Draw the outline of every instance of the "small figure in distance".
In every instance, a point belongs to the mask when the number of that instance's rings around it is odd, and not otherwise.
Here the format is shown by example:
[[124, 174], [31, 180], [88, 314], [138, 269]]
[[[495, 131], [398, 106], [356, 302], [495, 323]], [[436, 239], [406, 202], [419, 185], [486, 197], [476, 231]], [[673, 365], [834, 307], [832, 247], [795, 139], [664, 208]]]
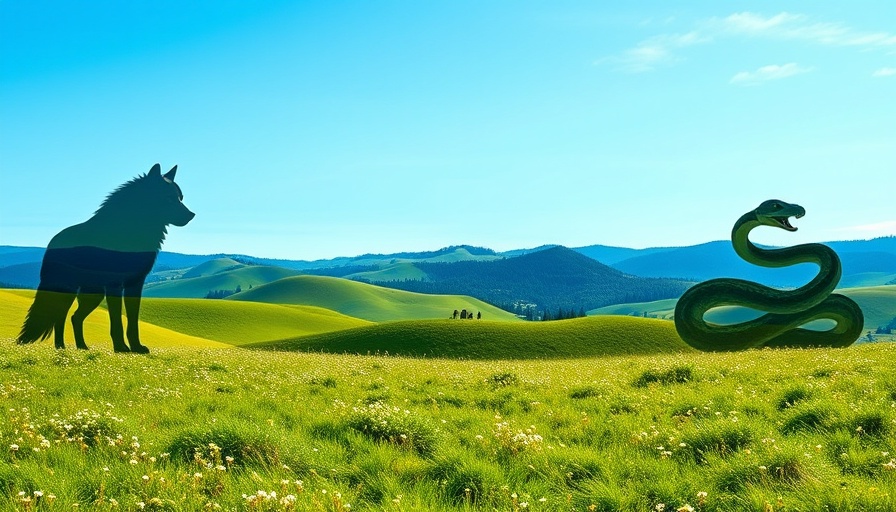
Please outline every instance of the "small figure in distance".
[[[116, 352], [148, 353], [149, 349], [140, 342], [138, 322], [140, 303], [144, 281], [154, 264], [169, 225], [184, 226], [196, 216], [183, 203], [183, 193], [174, 181], [177, 165], [162, 176], [159, 164], [155, 164], [148, 173], [128, 181], [109, 194], [94, 215], [85, 222], [64, 229], [50, 240], [42, 262], [39, 285], [17, 340], [20, 345], [45, 339], [55, 332], [55, 348], [63, 349], [66, 316], [74, 300], [78, 298], [78, 307], [71, 319], [77, 349], [87, 349], [83, 334], [83, 321], [106, 298], [110, 318], [113, 347]], [[122, 297], [126, 311], [128, 346], [125, 342], [122, 320]]]

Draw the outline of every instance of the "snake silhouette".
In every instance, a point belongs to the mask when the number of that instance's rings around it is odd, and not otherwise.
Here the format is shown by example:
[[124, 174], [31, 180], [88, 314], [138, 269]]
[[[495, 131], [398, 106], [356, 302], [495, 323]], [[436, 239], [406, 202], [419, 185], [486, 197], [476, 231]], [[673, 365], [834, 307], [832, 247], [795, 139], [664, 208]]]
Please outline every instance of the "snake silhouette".
[[[763, 347], [800, 347], [817, 346], [842, 347], [850, 345], [860, 336], [865, 324], [861, 308], [847, 296], [831, 293], [841, 278], [841, 266], [839, 258], [833, 250], [822, 244], [812, 243], [777, 249], [762, 249], [750, 242], [748, 235], [751, 230], [762, 225], [777, 227], [792, 232], [798, 229], [790, 224], [790, 217], [800, 218], [806, 214], [803, 207], [778, 200], [766, 200], [754, 210], [743, 215], [733, 226], [731, 240], [736, 253], [747, 262], [766, 267], [783, 267], [811, 261], [820, 267], [819, 273], [807, 284], [794, 290], [779, 290], [746, 280], [727, 278], [713, 279], [693, 286], [682, 295], [675, 308], [675, 326], [681, 338], [695, 348], [707, 351], [729, 351]], [[705, 313], [712, 308], [726, 305], [743, 306], [767, 312], [763, 316], [746, 322], [730, 325], [709, 324], [704, 318]], [[837, 324], [828, 331], [809, 330], [799, 327], [816, 319], [832, 319]]]

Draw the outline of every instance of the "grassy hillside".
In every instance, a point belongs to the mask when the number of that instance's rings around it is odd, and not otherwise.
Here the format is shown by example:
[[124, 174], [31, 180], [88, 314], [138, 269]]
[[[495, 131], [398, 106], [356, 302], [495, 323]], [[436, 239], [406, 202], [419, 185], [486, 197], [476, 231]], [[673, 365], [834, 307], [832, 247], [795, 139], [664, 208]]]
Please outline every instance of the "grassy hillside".
[[653, 318], [670, 319], [674, 318], [674, 309], [678, 299], [664, 299], [656, 301], [617, 304], [587, 311], [588, 316], [599, 315], [611, 315], [644, 316]]
[[228, 270], [233, 270], [247, 266], [230, 258], [218, 258], [202, 263], [188, 270], [183, 274], [183, 278], [192, 278], [206, 276], [222, 272]]
[[37, 261], [11, 265], [4, 267], [0, 267], [0, 283], [19, 288], [25, 288], [36, 289], [40, 281], [40, 272], [41, 262]]
[[346, 275], [345, 277], [349, 279], [358, 279], [373, 282], [392, 281], [409, 279], [418, 280], [426, 280], [428, 277], [426, 273], [421, 270], [411, 262], [402, 262], [384, 266], [378, 270], [362, 272]]
[[551, 322], [523, 322], [515, 323], [480, 321], [446, 320], [392, 322], [302, 338], [258, 344], [251, 347], [284, 350], [321, 351], [333, 353], [386, 353], [396, 355], [479, 359], [513, 359], [558, 358], [689, 352], [694, 351], [681, 341], [671, 323], [659, 320], [623, 317], [591, 317]]
[[272, 304], [202, 299], [144, 299], [141, 309], [141, 319], [179, 332], [236, 345], [315, 334], [369, 325], [368, 321], [346, 316], [331, 310], [309, 306], [287, 306]]
[[494, 254], [484, 254], [480, 251], [473, 255], [467, 247], [458, 247], [455, 250], [424, 259], [418, 260], [433, 263], [450, 263], [462, 261], [490, 261], [500, 259], [502, 257]]
[[537, 361], [462, 361], [229, 350], [160, 349], [150, 357], [118, 355], [102, 350], [57, 353], [46, 345], [21, 347], [0, 339], [0, 510], [141, 510], [197, 512], [205, 510], [320, 511], [370, 510], [455, 512], [504, 511], [620, 511], [693, 510], [701, 512], [783, 511], [887, 511], [896, 509], [896, 412], [891, 406], [896, 389], [892, 368], [896, 343], [828, 350], [766, 350], [724, 354], [680, 354]]
[[868, 287], [889, 284], [896, 278], [896, 273], [890, 272], [865, 272], [842, 277], [839, 286], [846, 288]]
[[[198, 336], [173, 330], [146, 322], [146, 317], [141, 314], [140, 329], [141, 341], [151, 349], [159, 347], [185, 347], [230, 348], [231, 345]], [[15, 338], [21, 329], [22, 323], [33, 300], [34, 290], [0, 290], [0, 338]], [[85, 341], [90, 348], [111, 348], [111, 340], [109, 335], [110, 327], [108, 312], [98, 307], [84, 322]], [[70, 321], [67, 321], [65, 335], [67, 346], [74, 350], [74, 342]], [[50, 339], [37, 343], [53, 346], [52, 334]]]
[[896, 286], [892, 285], [880, 286], [857, 288], [838, 290], [838, 292], [848, 296], [857, 302], [862, 309], [865, 317], [865, 324], [867, 328], [873, 328], [886, 325], [896, 317]]
[[[879, 326], [887, 325], [896, 315], [896, 285], [838, 289], [837, 292], [852, 298], [861, 308], [865, 317], [865, 325], [867, 329], [873, 329]], [[673, 319], [676, 299], [641, 303], [619, 304], [589, 311], [588, 315], [630, 315], [641, 316], [646, 312], [649, 317]], [[760, 314], [756, 311], [737, 307], [725, 307], [712, 310], [708, 313], [707, 319], [713, 322], [723, 324], [737, 323], [754, 318]]]
[[512, 321], [518, 320], [515, 316], [471, 297], [452, 295], [431, 295], [406, 292], [338, 278], [314, 276], [296, 276], [283, 279], [228, 297], [230, 300], [318, 306], [336, 311], [352, 317], [378, 322], [399, 320], [448, 318], [456, 310], [481, 311], [484, 319]]
[[[295, 275], [297, 271], [280, 267], [260, 266], [240, 266], [231, 270], [226, 270], [191, 278], [185, 278], [151, 283], [147, 283], [144, 289], [144, 295], [148, 297], [193, 298], [204, 298], [210, 290], [235, 290], [238, 285], [244, 289], [272, 282], [282, 278]], [[200, 274], [210, 270], [225, 265], [224, 261], [219, 259], [208, 263], [209, 267], [203, 264], [198, 267]]]

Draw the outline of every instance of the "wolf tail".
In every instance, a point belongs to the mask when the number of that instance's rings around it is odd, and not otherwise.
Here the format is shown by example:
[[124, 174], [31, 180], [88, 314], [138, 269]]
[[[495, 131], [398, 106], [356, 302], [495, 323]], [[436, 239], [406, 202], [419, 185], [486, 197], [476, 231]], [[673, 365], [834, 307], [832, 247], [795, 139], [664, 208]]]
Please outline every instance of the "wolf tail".
[[16, 340], [18, 344], [25, 344], [43, 340], [50, 336], [58, 320], [64, 319], [73, 301], [74, 297], [70, 294], [37, 289], [34, 301], [30, 307], [20, 332]]

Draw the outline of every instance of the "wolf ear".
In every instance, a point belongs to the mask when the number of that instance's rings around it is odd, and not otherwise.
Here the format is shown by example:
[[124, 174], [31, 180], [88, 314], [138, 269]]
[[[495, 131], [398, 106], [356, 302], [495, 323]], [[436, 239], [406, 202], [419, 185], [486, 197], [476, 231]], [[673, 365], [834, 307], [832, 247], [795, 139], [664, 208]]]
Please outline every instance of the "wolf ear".
[[160, 164], [156, 163], [151, 169], [149, 172], [149, 176], [151, 176], [156, 177], [161, 175], [160, 170]]
[[168, 180], [173, 182], [174, 181], [177, 169], [177, 165], [175, 165], [169, 172], [164, 175], [164, 177]]

